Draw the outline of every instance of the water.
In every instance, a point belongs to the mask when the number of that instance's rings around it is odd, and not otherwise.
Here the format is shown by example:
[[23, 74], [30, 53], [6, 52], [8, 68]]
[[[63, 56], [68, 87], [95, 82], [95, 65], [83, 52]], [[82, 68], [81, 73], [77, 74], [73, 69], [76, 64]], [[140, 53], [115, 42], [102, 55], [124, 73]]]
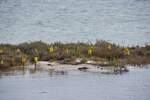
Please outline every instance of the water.
[[95, 41], [95, 39], [102, 39], [121, 44], [122, 45], [135, 45], [137, 44], [142, 45], [150, 42], [150, 0], [0, 0], [0, 43], [10, 43], [14, 44], [29, 41], [41, 40], [45, 42], [52, 42], [57, 41], [68, 42], [85, 41], [83, 42], [90, 41]]
[[150, 100], [150, 94], [149, 96], [150, 90], [150, 68], [135, 68], [126, 73], [119, 75], [110, 75], [97, 73], [93, 73], [76, 71], [71, 71], [64, 75], [59, 75], [47, 73], [46, 71], [32, 73], [31, 71], [25, 71], [17, 72], [6, 74], [1, 75], [0, 80], [0, 100]]

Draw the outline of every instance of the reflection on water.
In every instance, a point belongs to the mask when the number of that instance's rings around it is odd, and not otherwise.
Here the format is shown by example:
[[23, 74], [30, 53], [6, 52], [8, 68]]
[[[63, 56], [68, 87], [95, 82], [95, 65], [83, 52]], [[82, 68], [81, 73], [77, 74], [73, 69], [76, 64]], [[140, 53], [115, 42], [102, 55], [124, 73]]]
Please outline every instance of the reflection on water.
[[6, 69], [0, 70], [0, 76], [12, 76], [21, 75], [25, 75], [27, 70], [24, 68], [18, 68], [20, 69], [16, 68], [14, 69]]
[[149, 97], [150, 89], [150, 68], [135, 68], [131, 66], [130, 65], [130, 70], [128, 73], [115, 75], [117, 74], [108, 74], [110, 75], [105, 74], [93, 73], [77, 71], [71, 71], [65, 72], [57, 71], [59, 72], [54, 72], [54, 70], [29, 69], [17, 70], [7, 71], [2, 74], [1, 72], [0, 85], [0, 100], [34, 100], [32, 99], [39, 100], [92, 100], [90, 99], [97, 100], [146, 100], [150, 100], [150, 95]]
[[[48, 69], [47, 68], [43, 68], [40, 66], [35, 66], [37, 67], [32, 66], [31, 68], [23, 67], [8, 69], [4, 69], [0, 71], [0, 77], [3, 76], [9, 76], [24, 75], [31, 75], [44, 73], [50, 76], [57, 75], [65, 75], [72, 74], [72, 72], [77, 72], [78, 74], [81, 73], [92, 73], [105, 74], [110, 75], [108, 74], [112, 75], [115, 74], [113, 75], [118, 75], [118, 74], [120, 75], [125, 74], [129, 71], [119, 71], [115, 72], [117, 71], [112, 72], [112, 70], [108, 70], [108, 72], [95, 72], [84, 70], [79, 70], [81, 69], [75, 70], [62, 70], [64, 69], [60, 70], [56, 70], [52, 68]], [[128, 65], [128, 68], [131, 70], [137, 68], [135, 67], [139, 68], [142, 68], [149, 69], [149, 65], [133, 66]]]
[[68, 75], [69, 72], [69, 74], [75, 71], [79, 73], [93, 73], [108, 74], [117, 74], [115, 75], [119, 74], [122, 75], [120, 74], [124, 74], [128, 72], [129, 71], [116, 71], [118, 72], [114, 71], [113, 73], [113, 70], [108, 69], [108, 72], [97, 72], [99, 71], [94, 72], [90, 71], [92, 72], [85, 70], [78, 70], [80, 69], [74, 70], [62, 70], [64, 69], [60, 70], [51, 69], [47, 69], [40, 67], [36, 67], [38, 66], [34, 67], [33, 66], [30, 68], [19, 68], [7, 69], [3, 70], [0, 72], [0, 76], [11, 76], [22, 75], [26, 75], [26, 74], [30, 75], [44, 73], [48, 74], [49, 76], [58, 75]]
[[64, 70], [59, 70], [55, 71], [54, 69], [44, 69], [35, 67], [33, 68], [24, 68], [14, 69], [10, 69], [2, 70], [0, 73], [0, 77], [3, 76], [10, 76], [23, 75], [27, 75], [25, 74], [32, 75], [36, 74], [45, 73], [49, 75], [49, 76], [58, 75], [67, 75], [68, 73], [68, 71]]

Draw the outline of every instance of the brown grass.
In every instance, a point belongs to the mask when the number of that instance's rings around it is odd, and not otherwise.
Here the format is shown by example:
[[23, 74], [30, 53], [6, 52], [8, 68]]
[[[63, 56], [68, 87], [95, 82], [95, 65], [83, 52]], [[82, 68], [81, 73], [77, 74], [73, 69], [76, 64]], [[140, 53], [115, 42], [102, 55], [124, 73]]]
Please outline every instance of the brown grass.
[[[40, 59], [38, 60], [51, 61], [55, 61], [53, 60], [68, 62], [76, 59], [77, 58], [82, 58], [84, 63], [86, 60], [90, 59], [102, 61], [107, 61], [114, 64], [117, 63], [113, 60], [116, 59], [117, 59], [119, 64], [149, 64], [150, 62], [149, 57], [150, 59], [150, 45], [146, 45], [143, 47], [135, 46], [137, 47], [125, 47], [129, 49], [130, 53], [130, 55], [125, 55], [123, 51], [124, 49], [124, 47], [105, 41], [99, 40], [101, 41], [97, 41], [95, 44], [89, 43], [80, 43], [82, 42], [74, 43], [65, 43], [56, 42], [51, 44], [47, 44], [40, 41], [28, 43], [18, 44], [20, 45], [1, 44], [0, 46], [0, 50], [3, 50], [3, 53], [0, 53], [0, 60], [4, 60], [4, 64], [0, 64], [0, 67], [22, 65], [22, 63], [21, 58], [23, 57], [27, 59], [27, 61], [32, 62], [34, 57], [38, 57]], [[88, 54], [88, 50], [91, 49], [92, 49], [92, 54], [90, 55]], [[51, 48], [51, 46], [54, 50], [53, 52], [49, 52], [49, 48]], [[19, 53], [15, 51], [18, 49], [21, 51]]]

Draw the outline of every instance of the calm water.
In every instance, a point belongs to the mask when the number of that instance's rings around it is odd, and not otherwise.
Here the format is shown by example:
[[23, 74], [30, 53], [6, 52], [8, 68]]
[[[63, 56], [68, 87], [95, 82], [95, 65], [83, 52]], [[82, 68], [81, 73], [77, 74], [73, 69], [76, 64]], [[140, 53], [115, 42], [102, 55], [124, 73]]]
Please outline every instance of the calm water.
[[95, 39], [102, 39], [107, 40], [125, 45], [130, 45], [150, 43], [150, 0], [0, 0], [0, 43], [19, 43], [27, 41], [42, 40], [46, 42], [61, 41], [65, 42], [88, 41], [95, 41]]
[[15, 74], [12, 73], [10, 74], [1, 75], [0, 80], [0, 100], [150, 100], [150, 72], [150, 68], [138, 68], [130, 70], [128, 73], [125, 73], [121, 75], [109, 75], [97, 73], [93, 73], [74, 71], [66, 73], [68, 74], [62, 75], [53, 75], [49, 73], [49, 75], [46, 71], [33, 73], [30, 71], [23, 71], [19, 73]]

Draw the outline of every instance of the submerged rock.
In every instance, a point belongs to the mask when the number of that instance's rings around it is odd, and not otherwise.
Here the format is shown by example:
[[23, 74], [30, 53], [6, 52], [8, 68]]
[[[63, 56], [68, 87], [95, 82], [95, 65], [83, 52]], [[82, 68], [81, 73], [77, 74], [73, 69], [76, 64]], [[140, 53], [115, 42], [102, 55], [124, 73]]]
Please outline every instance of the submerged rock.
[[81, 71], [85, 71], [89, 68], [85, 67], [81, 67], [77, 69]]

